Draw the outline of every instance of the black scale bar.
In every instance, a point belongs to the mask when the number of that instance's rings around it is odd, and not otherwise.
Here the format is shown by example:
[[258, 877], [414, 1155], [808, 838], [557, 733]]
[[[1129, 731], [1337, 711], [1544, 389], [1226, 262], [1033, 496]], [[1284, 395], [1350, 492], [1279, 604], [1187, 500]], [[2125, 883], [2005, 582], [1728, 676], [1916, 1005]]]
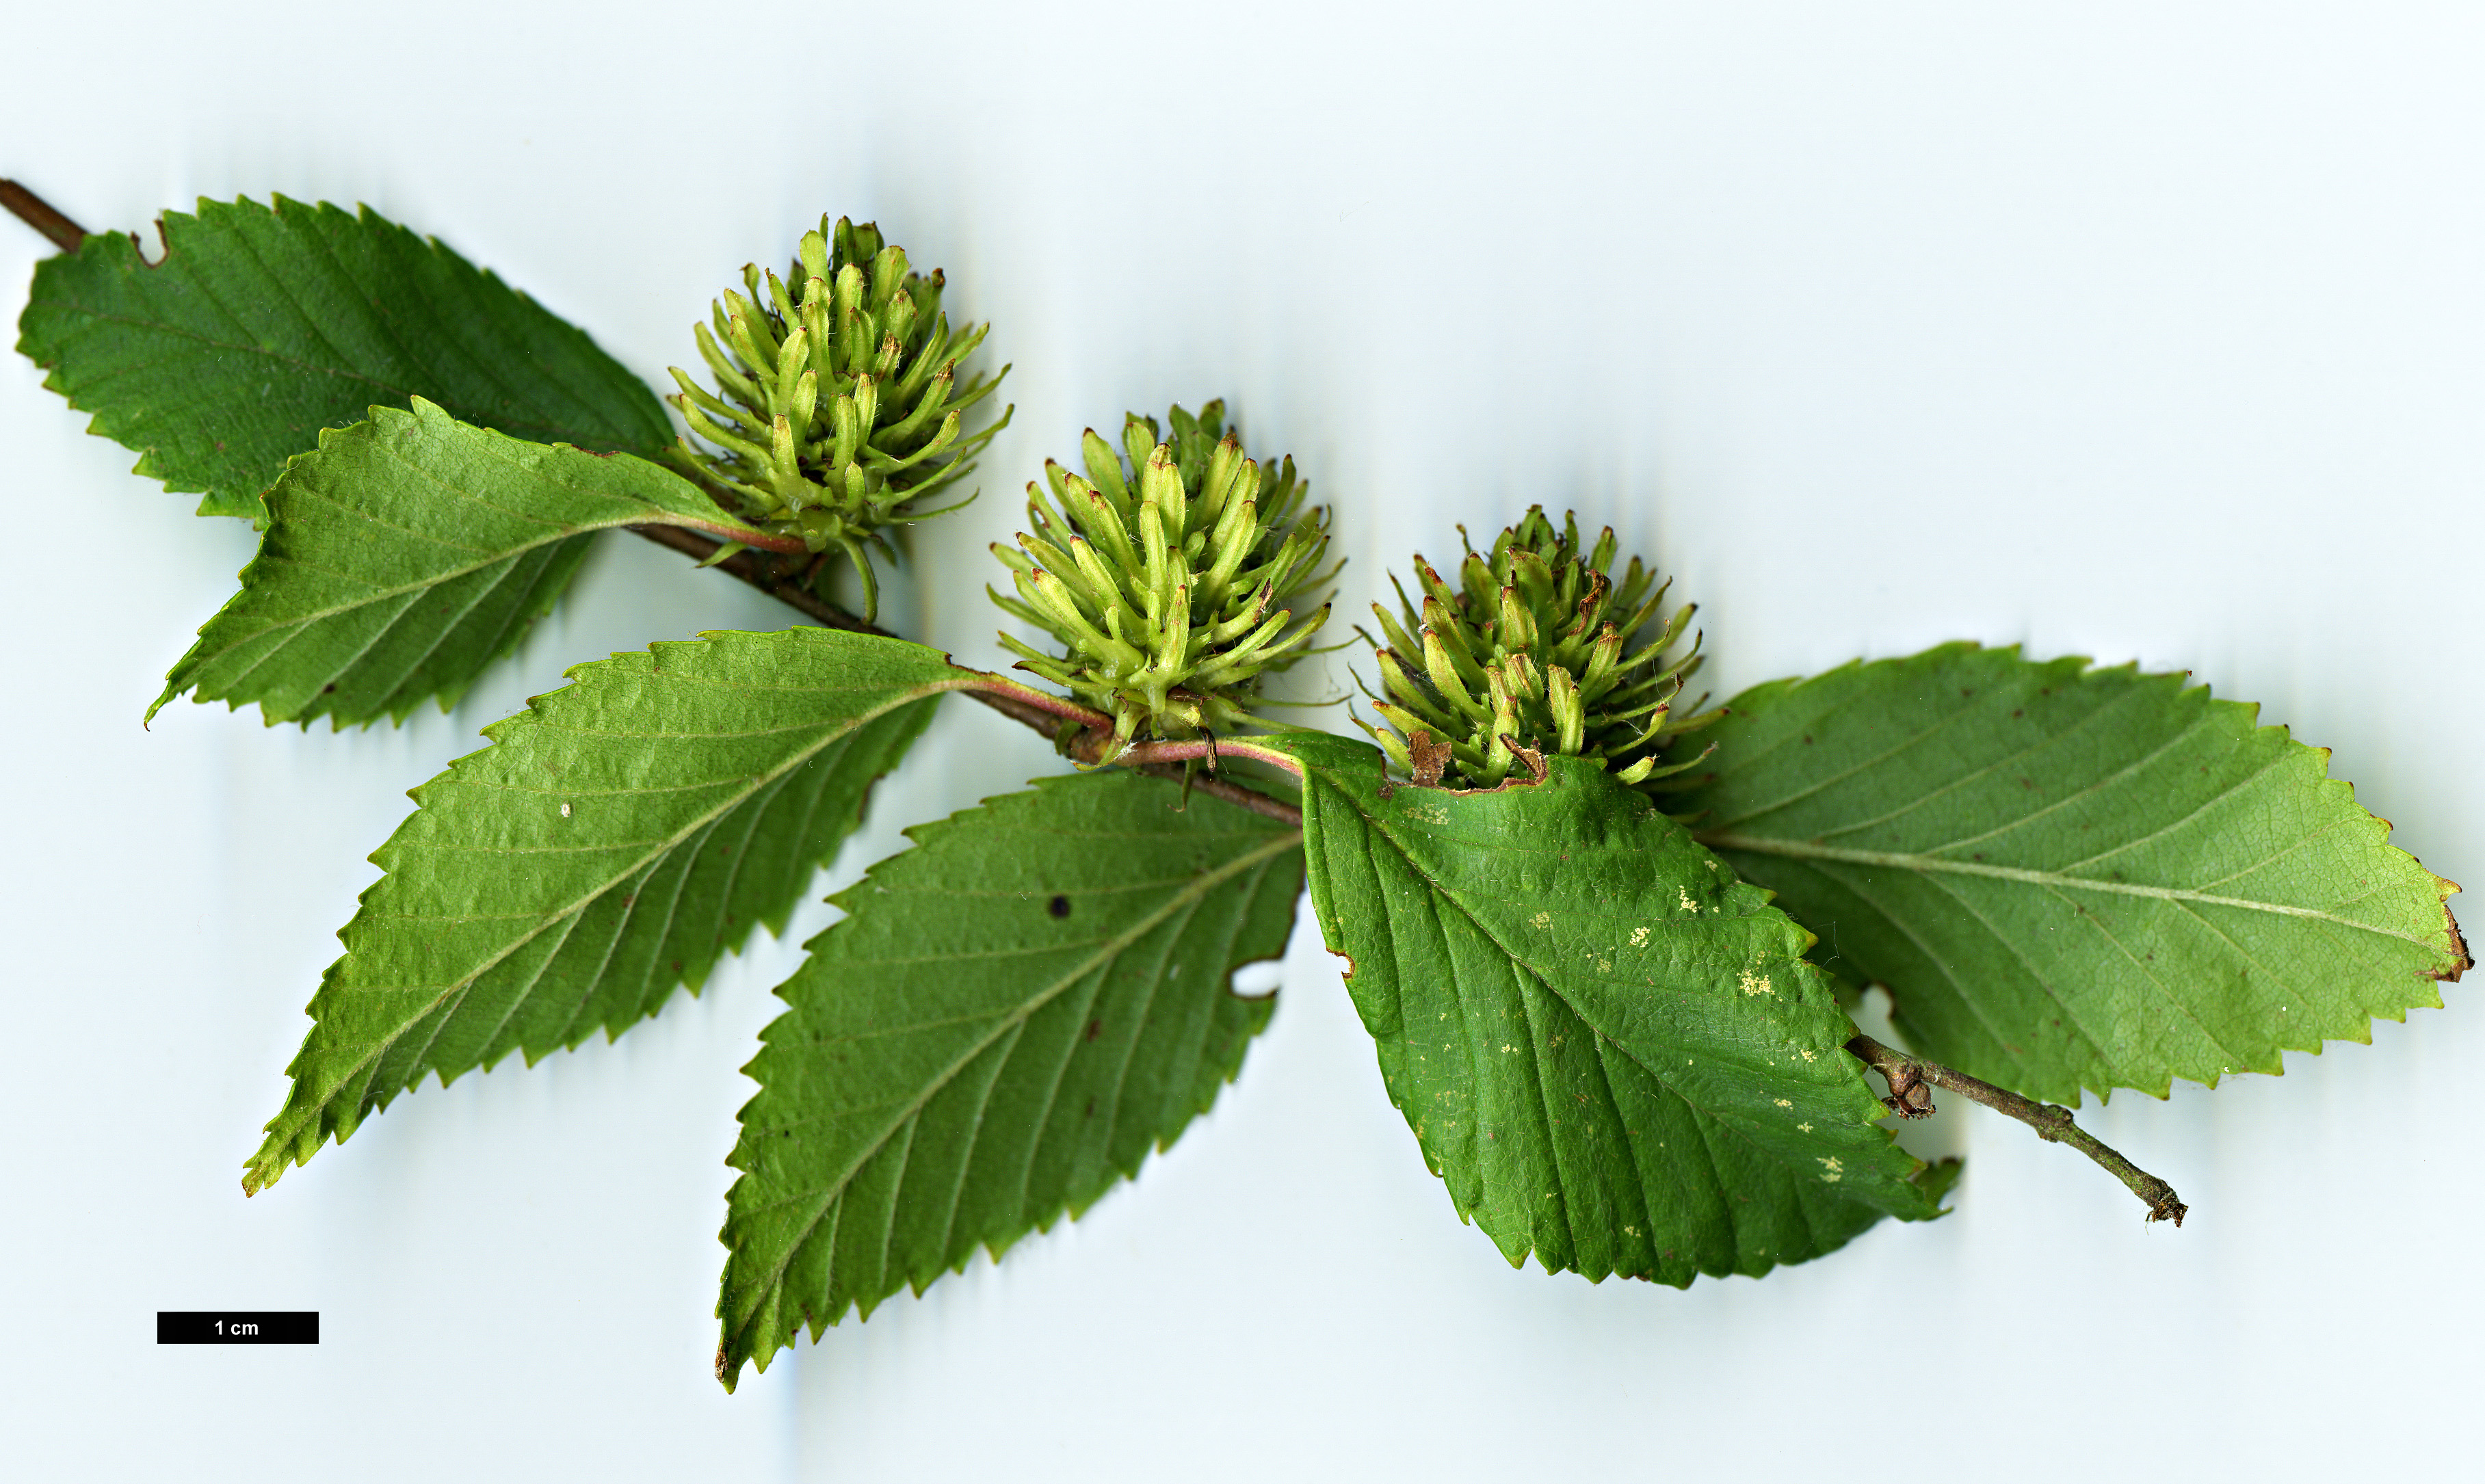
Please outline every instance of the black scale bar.
[[318, 1311], [157, 1311], [156, 1342], [160, 1344], [318, 1344]]

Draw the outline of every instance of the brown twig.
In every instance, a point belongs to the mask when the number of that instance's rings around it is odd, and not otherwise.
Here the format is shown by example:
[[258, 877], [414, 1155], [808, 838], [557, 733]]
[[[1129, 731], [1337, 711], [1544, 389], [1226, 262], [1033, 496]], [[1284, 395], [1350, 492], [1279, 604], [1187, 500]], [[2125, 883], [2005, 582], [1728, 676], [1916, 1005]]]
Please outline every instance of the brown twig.
[[1925, 1058], [1910, 1056], [1860, 1033], [1846, 1042], [1844, 1048], [1886, 1078], [1893, 1094], [1882, 1100], [1902, 1118], [1922, 1118], [1934, 1111], [1927, 1085], [1945, 1088], [2030, 1125], [2042, 1140], [2067, 1144], [2115, 1175], [2147, 1206], [2145, 1221], [2171, 1220], [2178, 1228], [2188, 1209], [2169, 1184], [2138, 1168], [2115, 1150], [2077, 1126], [2069, 1109], [2038, 1103]]
[[[880, 629], [824, 600], [801, 583], [805, 562], [784, 560], [774, 553], [748, 549], [714, 564], [715, 568], [792, 607], [822, 625], [850, 632], [887, 634]], [[685, 527], [666, 526], [639, 526], [627, 527], [649, 541], [702, 561], [712, 557], [724, 543]]]
[[[1215, 797], [1292, 827], [1299, 828], [1303, 823], [1299, 808], [1213, 773], [1191, 776], [1189, 785], [1194, 792]], [[1187, 776], [1183, 767], [1161, 764], [1136, 765], [1134, 771], [1179, 783]]]
[[1161, 741], [1138, 743], [1126, 749], [1116, 760], [1129, 766], [1204, 762], [1212, 772], [1219, 769], [1221, 758], [1234, 757], [1271, 765], [1299, 774], [1299, 764], [1287, 753], [1244, 739], [1211, 739], [1196, 741]]
[[[1000, 679], [998, 685], [969, 687], [964, 693], [1054, 741], [1076, 762], [1092, 767], [1104, 756], [1111, 741], [1111, 719], [1074, 703]], [[824, 625], [849, 632], [894, 636], [817, 596], [805, 581], [805, 563], [748, 549], [715, 563], [713, 568], [776, 598]], [[1200, 775], [1169, 758], [1192, 754], [1178, 753], [1161, 760], [1148, 753], [1128, 762], [1133, 770], [1178, 783], [1280, 823], [1300, 827], [1302, 815], [1297, 807], [1210, 771]], [[723, 543], [683, 527], [645, 526], [628, 527], [652, 542], [703, 561], [714, 555]], [[1253, 757], [1262, 749], [1227, 742], [1224, 750]]]
[[0, 204], [65, 252], [76, 252], [88, 234], [83, 228], [14, 180], [0, 177]]

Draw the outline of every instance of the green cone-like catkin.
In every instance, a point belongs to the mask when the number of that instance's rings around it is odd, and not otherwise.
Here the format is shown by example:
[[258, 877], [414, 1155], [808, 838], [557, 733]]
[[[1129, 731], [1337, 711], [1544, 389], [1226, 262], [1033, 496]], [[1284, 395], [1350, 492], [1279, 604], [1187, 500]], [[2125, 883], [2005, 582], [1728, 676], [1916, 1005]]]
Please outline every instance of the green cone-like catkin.
[[[1375, 702], [1388, 728], [1361, 724], [1400, 769], [1421, 783], [1490, 788], [1550, 753], [1602, 759], [1625, 783], [1639, 785], [1692, 765], [1657, 768], [1657, 754], [1672, 739], [1713, 720], [1716, 715], [1678, 716], [1675, 701], [1699, 663], [1697, 637], [1678, 659], [1666, 657], [1681, 640], [1695, 608], [1686, 606], [1659, 624], [1666, 590], [1635, 556], [1618, 586], [1607, 574], [1618, 545], [1610, 528], [1583, 554], [1573, 515], [1557, 531], [1539, 506], [1495, 539], [1488, 556], [1467, 550], [1454, 590], [1419, 554], [1414, 566], [1425, 596], [1419, 609], [1399, 588], [1404, 620], [1374, 605], [1388, 646], [1374, 641], [1385, 694]], [[1634, 650], [1630, 642], [1654, 624], [1653, 635]]]
[[1336, 573], [1318, 570], [1329, 539], [1325, 507], [1306, 507], [1308, 490], [1289, 458], [1274, 469], [1244, 457], [1238, 433], [1222, 427], [1222, 402], [1210, 402], [1196, 419], [1177, 406], [1169, 413], [1170, 436], [1161, 438], [1156, 418], [1129, 416], [1118, 452], [1091, 428], [1082, 441], [1085, 478], [1048, 461], [1045, 491], [1030, 481], [1028, 512], [1033, 530], [992, 550], [1013, 572], [1018, 598], [991, 594], [1001, 608], [1055, 636], [1067, 652], [1050, 656], [1006, 634], [1001, 638], [1028, 669], [1115, 718], [1115, 751], [1135, 741], [1226, 733], [1245, 725], [1263, 675], [1295, 663], [1328, 612], [1325, 605], [1297, 621]]
[[990, 326], [952, 327], [939, 307], [943, 276], [913, 273], [902, 248], [885, 244], [876, 227], [824, 219], [820, 229], [804, 234], [788, 283], [753, 264], [744, 268], [745, 292], [728, 291], [714, 305], [713, 325], [695, 326], [698, 350], [723, 394], [712, 394], [679, 367], [670, 368], [681, 391], [671, 399], [700, 443], [681, 439], [673, 460], [754, 523], [777, 533], [798, 536], [815, 553], [840, 552], [856, 565], [864, 585], [867, 619], [876, 617], [877, 587], [869, 549], [894, 557], [883, 528], [947, 513], [965, 500], [927, 513], [913, 503], [966, 475], [972, 456], [1009, 420], [1009, 413], [974, 434], [962, 433], [962, 416], [991, 393], [1006, 371], [959, 383], [959, 367], [984, 337]]

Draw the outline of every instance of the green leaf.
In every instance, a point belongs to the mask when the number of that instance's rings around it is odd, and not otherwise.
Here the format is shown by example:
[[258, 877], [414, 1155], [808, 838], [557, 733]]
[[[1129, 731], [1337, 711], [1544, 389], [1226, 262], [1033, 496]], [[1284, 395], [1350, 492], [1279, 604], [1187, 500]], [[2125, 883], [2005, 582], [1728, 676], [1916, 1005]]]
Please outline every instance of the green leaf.
[[289, 1069], [294, 1086], [242, 1181], [254, 1193], [435, 1071], [443, 1083], [522, 1050], [530, 1064], [602, 1028], [611, 1037], [656, 1012], [679, 983], [696, 989], [718, 958], [761, 923], [779, 932], [802, 891], [857, 821], [870, 782], [895, 765], [926, 722], [938, 694], [974, 682], [938, 652], [898, 640], [811, 628], [770, 634], [719, 633], [573, 667], [572, 684], [485, 730], [494, 742], [411, 793], [420, 807], [371, 858], [389, 873], [369, 890], [309, 1011], [315, 1023]]
[[1476, 793], [1387, 783], [1380, 752], [1356, 741], [1300, 733], [1263, 740], [1303, 762], [1306, 850], [1312, 899], [1329, 947], [1350, 959], [1348, 989], [1378, 1046], [1385, 1084], [1462, 1218], [1477, 1222], [1516, 1266], [1533, 1251], [1545, 1267], [1687, 1284], [1697, 1273], [1756, 1275], [1836, 1249], [1883, 1215], [1930, 1218], [1949, 1173], [1923, 1170], [1879, 1124], [1886, 1112], [1843, 1044], [1855, 1032], [1804, 953], [1812, 938], [1648, 802], [1589, 760], [1550, 758], [1544, 782]]
[[1272, 1001], [1231, 992], [1234, 968], [1283, 952], [1302, 874], [1297, 831], [1199, 794], [1187, 801], [1161, 781], [1119, 772], [1057, 777], [908, 832], [917, 843], [833, 900], [850, 915], [809, 944], [813, 958], [778, 991], [790, 1004], [747, 1069], [762, 1089], [744, 1109], [726, 1224], [718, 1375], [730, 1390], [746, 1360], [765, 1368], [776, 1351], [911, 1284], [917, 1292], [986, 1246], [997, 1257], [1027, 1230], [1082, 1211], [1209, 1107], [1270, 1015]]
[[233, 598], [203, 629], [147, 715], [187, 688], [200, 702], [259, 703], [268, 724], [328, 716], [336, 726], [404, 716], [428, 696], [449, 710], [489, 662], [507, 651], [559, 598], [597, 530], [647, 523], [750, 535], [686, 479], [645, 460], [530, 443], [458, 422], [443, 409], [419, 396], [410, 410], [372, 408], [371, 420], [320, 433], [317, 450], [296, 457], [266, 498], [272, 522]]
[[654, 454], [674, 438], [656, 396], [579, 330], [444, 247], [372, 214], [274, 198], [273, 207], [200, 201], [197, 214], [164, 213], [165, 258], [150, 267], [128, 233], [92, 233], [78, 250], [40, 262], [16, 348], [50, 372], [44, 385], [95, 416], [89, 429], [143, 453], [134, 472], [162, 479], [169, 491], [204, 493], [198, 514], [261, 518], [259, 499], [291, 455], [314, 446], [320, 429], [359, 422], [374, 403], [401, 407], [423, 394], [460, 418], [527, 440]]
[[2077, 1103], [2080, 1089], [2136, 1088], [2163, 1096], [2175, 1076], [2211, 1084], [2232, 1071], [2280, 1072], [2282, 1049], [2318, 1050], [2325, 1039], [2368, 1040], [2370, 1019], [2440, 1004], [2436, 981], [2456, 978], [2469, 958], [2443, 899], [2453, 887], [2386, 842], [2389, 826], [2357, 806], [2349, 784], [2326, 778], [2327, 754], [2254, 722], [2256, 707], [2216, 700], [2181, 679], [1955, 643], [1902, 660], [1852, 664], [1815, 679], [1765, 684], [1734, 698], [1714, 729], [1714, 770], [1682, 800], [1701, 837], [1823, 936], [1841, 972], [1892, 989], [1898, 1026], [1914, 1050], [2031, 1096]]

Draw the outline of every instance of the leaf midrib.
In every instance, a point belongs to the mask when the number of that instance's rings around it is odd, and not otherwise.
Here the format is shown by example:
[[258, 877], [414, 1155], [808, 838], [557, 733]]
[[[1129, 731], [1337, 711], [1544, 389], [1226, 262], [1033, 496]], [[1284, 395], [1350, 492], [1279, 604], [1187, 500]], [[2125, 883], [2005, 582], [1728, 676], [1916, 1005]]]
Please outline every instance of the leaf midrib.
[[[1500, 938], [1461, 894], [1420, 867], [1395, 832], [1378, 814], [1354, 809], [1383, 838], [1436, 899], [1452, 903], [1477, 931], [1509, 958], [1515, 970], [1532, 977], [1603, 1040], [1610, 1043], [1673, 1094], [1713, 1121], [1746, 1139], [1761, 1155], [1783, 1164], [1785, 1160], [1736, 1128], [1738, 1116], [1710, 1105], [1682, 1089], [1667, 1071], [1652, 1065], [1603, 1025], [1546, 974], [1534, 968], [1516, 948]], [[1352, 796], [1331, 779], [1328, 785], [1353, 807]], [[1719, 917], [1697, 925], [1704, 928], [1722, 922], [1742, 920]], [[1672, 923], [1677, 930], [1689, 924]]]
[[1906, 852], [1880, 851], [1830, 846], [1818, 842], [1727, 832], [1700, 833], [1694, 837], [1711, 850], [1888, 868], [1925, 874], [1952, 873], [2068, 891], [2079, 891], [2234, 908], [2333, 923], [2432, 950], [2436, 946], [2423, 938], [2347, 918], [2323, 909], [2215, 894], [2188, 888], [2158, 886], [2070, 876], [2061, 873]]
[[913, 1121], [933, 1097], [983, 1053], [1071, 986], [1115, 959], [1133, 944], [1176, 912], [1197, 904], [1211, 890], [1243, 872], [1302, 845], [1302, 830], [1285, 830], [1237, 858], [1191, 877], [1157, 908], [1122, 931], [1099, 944], [1096, 949], [995, 1023], [992, 1028], [924, 1084], [827, 1185], [808, 1217], [780, 1248], [781, 1255], [753, 1291], [763, 1300], [752, 1304], [731, 1337], [738, 1343], [751, 1334], [766, 1307], [765, 1296], [782, 1289], [784, 1271], [807, 1242], [831, 1205], [834, 1204], [861, 1169], [900, 1130]]
[[376, 1040], [340, 1077], [333, 1092], [310, 1105], [281, 1133], [271, 1127], [270, 1140], [287, 1139], [306, 1122], [339, 1100], [335, 1095], [451, 997], [464, 992], [486, 973], [547, 931], [573, 920], [614, 888], [676, 849], [691, 836], [838, 741], [905, 705], [973, 684], [974, 676], [965, 675], [903, 693], [882, 707], [855, 716], [849, 725], [830, 732], [817, 742], [792, 753], [778, 767], [750, 778], [747, 786], [715, 808], [689, 821], [665, 843], [638, 856], [629, 866], [613, 874], [561, 907], [542, 914], [535, 928], [519, 934], [435, 995], [421, 1011], [407, 1017], [400, 1028]]
[[[515, 555], [575, 536], [632, 526], [671, 525], [723, 533], [740, 528], [724, 523], [691, 517], [629, 496], [586, 490], [533, 469], [527, 474], [560, 486], [566, 493], [597, 499], [632, 502], [642, 507], [644, 514], [625, 513], [589, 521], [555, 524], [544, 522], [516, 509], [479, 499], [475, 491], [451, 484], [432, 472], [396, 459], [404, 472], [429, 480], [449, 498], [472, 502], [497, 515], [512, 517], [543, 526], [543, 534], [497, 549], [464, 548], [479, 553], [476, 559], [394, 587], [376, 588], [352, 600], [294, 615], [255, 632], [251, 639], [278, 628], [306, 626], [401, 595], [425, 591], [505, 561]], [[454, 551], [458, 545], [392, 521], [377, 521], [410, 540]], [[302, 492], [323, 501], [343, 517], [376, 521], [369, 511], [349, 507], [319, 491]], [[352, 574], [319, 567], [288, 554], [284, 559], [295, 567], [322, 572], [341, 580], [361, 580]]]
[[[78, 301], [63, 299], [60, 305], [92, 321], [187, 340], [209, 352], [227, 353], [267, 361], [295, 371], [361, 385], [389, 394], [387, 400], [400, 406], [424, 393], [350, 366], [326, 364], [271, 350], [259, 343], [220, 339], [199, 331], [124, 314], [98, 311]], [[507, 422], [496, 424], [496, 430], [516, 435], [525, 429], [555, 435], [555, 439], [529, 439], [532, 442], [557, 441], [560, 435], [585, 432], [561, 422], [548, 420], [531, 423]], [[602, 439], [633, 451], [646, 445], [613, 438], [617, 429], [601, 429]], [[549, 410], [533, 407], [528, 410], [542, 416]], [[96, 411], [71, 401], [74, 410]], [[58, 369], [56, 363], [44, 369]]]
[[316, 485], [293, 493], [328, 506], [340, 520], [359, 520], [384, 526], [408, 541], [438, 550], [475, 553], [473, 559], [420, 573], [413, 580], [386, 587], [369, 586], [366, 577], [311, 562], [289, 551], [261, 557], [361, 587], [352, 596], [320, 607], [264, 618], [256, 627], [238, 633], [224, 625], [228, 642], [209, 653], [209, 636], [230, 615], [221, 612], [202, 633], [198, 647], [177, 666], [149, 714], [150, 717], [182, 689], [199, 685], [203, 669], [274, 634], [284, 636], [221, 689], [229, 695], [283, 653], [298, 637], [341, 615], [400, 601], [408, 604], [351, 657], [327, 673], [332, 680], [360, 663], [411, 610], [412, 600], [468, 577], [502, 569], [499, 578], [469, 600], [466, 612], [437, 629], [423, 661], [438, 650], [490, 592], [497, 590], [520, 558], [569, 540], [622, 526], [664, 525], [703, 530], [722, 535], [752, 534], [729, 524], [670, 510], [636, 495], [592, 489], [545, 467], [520, 468], [487, 445], [480, 453], [509, 466], [519, 476], [541, 481], [572, 498], [633, 507], [603, 518], [554, 524], [515, 506], [500, 503], [416, 462], [380, 438], [375, 422], [370, 440], [373, 452], [392, 461], [397, 472], [423, 483], [443, 501], [473, 506], [538, 527], [535, 536], [489, 551], [449, 541], [366, 510], [348, 506]]
[[[1323, 773], [1321, 780], [1399, 854], [1412, 874], [1428, 887], [1427, 908], [1437, 912], [1440, 901], [1450, 903], [1487, 941], [1508, 958], [1514, 971], [1533, 980], [1596, 1036], [1599, 1073], [1611, 1095], [1611, 1076], [1602, 1060], [1610, 1051], [1630, 1063], [1703, 1120], [1714, 1137], [1732, 1138], [1755, 1156], [1780, 1169], [1797, 1170], [1797, 1165], [1753, 1135], [1744, 1114], [1714, 1104], [1685, 1089], [1664, 1068], [1654, 1066], [1570, 995], [1550, 975], [1539, 970], [1492, 930], [1460, 894], [1423, 869], [1379, 814], [1356, 807], [1353, 796], [1333, 776]], [[1718, 1191], [1731, 1226], [1735, 1215], [1731, 1203], [1723, 1201], [1724, 1180], [1715, 1149], [1708, 1148], [1703, 1165]], [[1870, 1209], [1894, 1214], [1862, 1192], [1867, 1186], [1859, 1179], [1851, 1199]], [[1816, 1244], [1819, 1240], [1806, 1213], [1807, 1233]], [[1627, 1152], [1636, 1175], [1639, 1167], [1637, 1151]], [[1462, 1201], [1456, 1201], [1463, 1217], [1472, 1209]], [[1316, 791], [1305, 788], [1307, 802]]]

